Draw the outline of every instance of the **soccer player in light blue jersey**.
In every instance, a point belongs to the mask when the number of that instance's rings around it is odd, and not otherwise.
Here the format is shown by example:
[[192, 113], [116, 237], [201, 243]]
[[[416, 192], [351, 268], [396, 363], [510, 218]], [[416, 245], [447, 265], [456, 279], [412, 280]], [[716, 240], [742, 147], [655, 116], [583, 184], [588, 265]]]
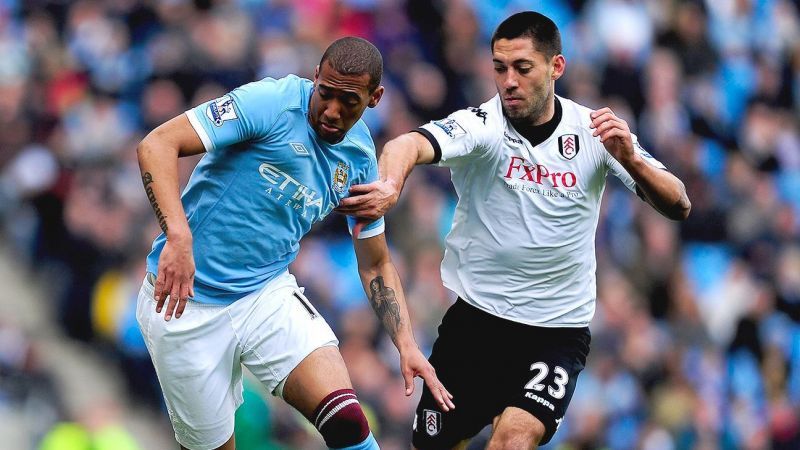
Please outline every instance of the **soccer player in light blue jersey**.
[[[242, 403], [241, 365], [245, 366], [272, 392], [301, 412], [320, 432], [330, 448], [378, 449], [357, 399], [331, 329], [310, 302], [287, 269], [298, 253], [300, 240], [316, 222], [326, 217], [347, 193], [350, 185], [374, 182], [378, 176], [374, 143], [361, 117], [367, 107], [376, 107], [383, 93], [381, 53], [364, 39], [349, 37], [333, 42], [322, 57], [313, 82], [292, 75], [278, 80], [268, 78], [239, 87], [227, 95], [198, 106], [156, 128], [139, 144], [138, 155], [145, 190], [163, 232], [156, 238], [147, 261], [148, 272], [139, 295], [137, 317], [161, 385], [176, 439], [182, 448], [194, 450], [234, 449], [234, 411]], [[360, 276], [374, 310], [398, 349], [408, 396], [413, 390], [413, 378], [420, 375], [444, 408], [453, 408], [451, 397], [415, 343], [400, 281], [388, 252], [382, 217], [352, 232]], [[178, 190], [177, 158], [205, 152], [181, 197]]]

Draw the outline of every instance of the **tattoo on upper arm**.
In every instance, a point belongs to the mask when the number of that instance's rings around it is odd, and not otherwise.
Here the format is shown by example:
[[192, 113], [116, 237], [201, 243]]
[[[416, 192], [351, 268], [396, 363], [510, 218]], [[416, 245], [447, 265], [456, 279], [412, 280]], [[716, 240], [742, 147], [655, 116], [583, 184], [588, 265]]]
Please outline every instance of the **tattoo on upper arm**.
[[161, 210], [157, 202], [153, 189], [151, 185], [154, 181], [152, 176], [149, 172], [145, 172], [142, 177], [143, 183], [147, 197], [154, 211], [160, 227], [165, 234], [167, 233], [168, 229], [166, 219], [166, 217]]
[[370, 283], [370, 302], [378, 317], [391, 337], [394, 338], [400, 328], [402, 321], [400, 313], [400, 307], [393, 289], [385, 285], [384, 280], [382, 276], [376, 276]]

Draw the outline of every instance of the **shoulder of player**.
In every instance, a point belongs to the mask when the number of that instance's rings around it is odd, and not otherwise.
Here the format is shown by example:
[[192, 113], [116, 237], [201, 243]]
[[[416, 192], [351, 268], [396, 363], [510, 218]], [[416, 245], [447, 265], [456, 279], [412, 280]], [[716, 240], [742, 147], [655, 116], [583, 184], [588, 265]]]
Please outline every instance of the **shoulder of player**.
[[562, 120], [565, 124], [582, 128], [588, 130], [591, 122], [590, 114], [592, 109], [577, 103], [570, 99], [564, 97], [558, 96], [560, 102], [562, 107]]
[[376, 152], [376, 148], [368, 127], [363, 119], [359, 119], [350, 131], [345, 135], [345, 142], [356, 149], [371, 161], [377, 162]]
[[479, 106], [472, 106], [456, 111], [451, 117], [465, 127], [472, 134], [486, 137], [489, 136], [499, 136], [498, 139], [502, 139], [502, 131], [505, 127], [504, 117], [498, 95], [491, 99], [483, 103]]
[[575, 134], [581, 136], [582, 141], [589, 144], [588, 148], [605, 154], [605, 150], [599, 139], [592, 136], [594, 130], [590, 128], [591, 122], [590, 114], [593, 110], [570, 99], [558, 96], [562, 109], [562, 122], [559, 127], [563, 132]]
[[232, 93], [242, 102], [253, 102], [257, 103], [259, 109], [271, 106], [276, 106], [283, 110], [298, 108], [302, 108], [303, 89], [306, 88], [310, 89], [311, 81], [294, 75], [289, 75], [279, 79], [267, 77], [260, 80], [245, 84], [235, 89]]

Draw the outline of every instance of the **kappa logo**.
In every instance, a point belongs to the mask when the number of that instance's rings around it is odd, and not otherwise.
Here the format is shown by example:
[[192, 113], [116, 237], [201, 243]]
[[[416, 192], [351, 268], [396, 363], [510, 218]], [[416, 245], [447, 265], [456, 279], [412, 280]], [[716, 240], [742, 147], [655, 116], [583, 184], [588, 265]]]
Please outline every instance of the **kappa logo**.
[[504, 137], [509, 141], [514, 144], [519, 145], [523, 145], [523, 141], [520, 139], [515, 138], [510, 135], [509, 135], [507, 131], [504, 131]]
[[572, 160], [579, 152], [579, 140], [577, 134], [566, 134], [558, 137], [559, 152], [561, 156], [568, 160]]
[[484, 125], [486, 124], [487, 114], [488, 113], [480, 108], [473, 107], [469, 107], [468, 110], [475, 114], [478, 118], [481, 118]]
[[462, 135], [466, 135], [466, 131], [462, 128], [460, 124], [453, 119], [444, 119], [446, 120], [433, 121], [433, 124], [439, 127], [452, 139]]
[[339, 162], [334, 172], [333, 179], [333, 184], [332, 186], [334, 190], [342, 194], [347, 186], [349, 166], [343, 162]]
[[307, 156], [310, 154], [307, 148], [301, 143], [290, 143], [291, 148], [295, 151], [298, 155]]
[[442, 424], [442, 420], [441, 413], [437, 411], [426, 409], [423, 410], [424, 414], [423, 419], [426, 433], [430, 436], [434, 436], [438, 435], [441, 430]]
[[206, 109], [206, 116], [213, 122], [215, 126], [220, 127], [225, 121], [238, 119], [234, 107], [234, 103], [230, 96], [228, 95], [216, 99], [209, 103]]

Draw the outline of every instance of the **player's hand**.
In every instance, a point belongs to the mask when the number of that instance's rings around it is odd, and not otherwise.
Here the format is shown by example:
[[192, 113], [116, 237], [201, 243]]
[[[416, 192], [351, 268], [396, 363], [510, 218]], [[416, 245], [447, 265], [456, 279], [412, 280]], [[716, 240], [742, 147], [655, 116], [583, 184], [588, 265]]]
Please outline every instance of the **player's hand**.
[[446, 412], [456, 407], [452, 401], [453, 397], [439, 380], [434, 369], [418, 348], [413, 348], [401, 353], [401, 372], [405, 382], [406, 396], [412, 395], [414, 390], [414, 378], [417, 376], [421, 377], [427, 385], [433, 396], [438, 406]]
[[188, 237], [169, 239], [166, 242], [159, 259], [157, 278], [155, 284], [154, 294], [156, 302], [156, 312], [160, 314], [168, 297], [169, 301], [166, 306], [165, 320], [169, 321], [174, 314], [175, 319], [180, 318], [185, 308], [187, 299], [194, 296], [193, 284], [195, 271], [195, 264], [193, 258], [191, 234]]
[[340, 205], [335, 209], [338, 213], [354, 216], [371, 221], [377, 220], [385, 215], [385, 213], [397, 203], [399, 196], [399, 191], [398, 186], [394, 182], [387, 180], [379, 180], [368, 184], [356, 185], [351, 186], [349, 190], [349, 196], [341, 200]]
[[590, 127], [594, 129], [593, 136], [598, 137], [608, 152], [624, 166], [630, 162], [634, 157], [634, 151], [632, 137], [629, 127], [626, 121], [616, 116], [610, 108], [606, 107], [590, 113], [591, 122]]

